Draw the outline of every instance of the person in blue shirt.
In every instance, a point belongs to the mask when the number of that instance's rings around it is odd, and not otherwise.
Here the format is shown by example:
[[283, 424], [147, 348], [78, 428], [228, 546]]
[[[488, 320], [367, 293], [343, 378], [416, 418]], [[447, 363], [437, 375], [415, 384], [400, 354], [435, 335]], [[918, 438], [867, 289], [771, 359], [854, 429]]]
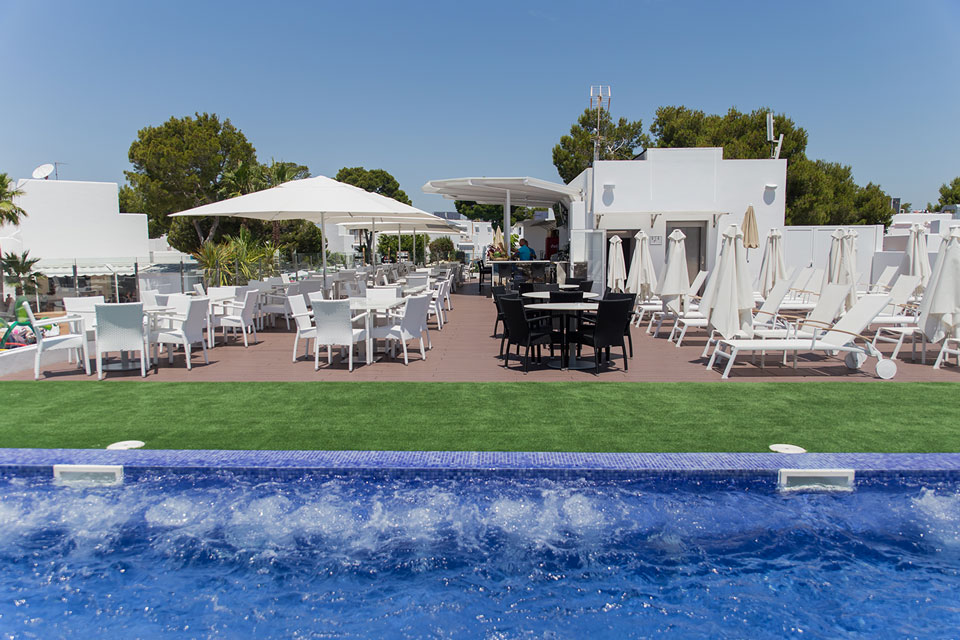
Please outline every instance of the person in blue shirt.
[[518, 258], [520, 260], [534, 260], [536, 257], [536, 252], [528, 246], [528, 243], [526, 239], [521, 238], [519, 241], [519, 248], [517, 252]]

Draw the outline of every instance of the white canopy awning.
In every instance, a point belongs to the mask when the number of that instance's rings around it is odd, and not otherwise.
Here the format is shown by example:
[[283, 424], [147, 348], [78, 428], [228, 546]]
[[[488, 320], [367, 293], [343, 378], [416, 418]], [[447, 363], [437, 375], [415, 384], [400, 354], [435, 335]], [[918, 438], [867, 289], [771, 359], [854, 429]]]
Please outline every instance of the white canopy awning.
[[323, 176], [316, 177], [291, 181], [272, 188], [201, 206], [170, 215], [171, 217], [192, 216], [209, 216], [238, 217], [265, 220], [307, 220], [315, 222], [334, 223], [371, 220], [381, 223], [399, 218], [436, 220], [436, 216], [390, 198]]
[[566, 204], [583, 199], [581, 189], [530, 177], [472, 177], [429, 181], [421, 188], [424, 193], [441, 195], [448, 199], [471, 201], [483, 204], [493, 204], [504, 205], [508, 200], [511, 206], [521, 206], [535, 208], [548, 208], [560, 203]]
[[42, 261], [35, 266], [35, 270], [47, 277], [73, 277], [75, 266], [78, 277], [95, 276], [133, 276], [137, 271], [137, 266], [131, 262], [85, 262], [72, 263], [56, 262], [46, 263]]
[[472, 177], [429, 181], [421, 188], [424, 193], [441, 195], [448, 199], [471, 201], [483, 204], [500, 205], [504, 207], [503, 230], [506, 246], [502, 247], [509, 255], [511, 231], [510, 212], [512, 206], [519, 206], [535, 208], [549, 208], [561, 203], [568, 206], [571, 202], [583, 200], [581, 189], [530, 177]]

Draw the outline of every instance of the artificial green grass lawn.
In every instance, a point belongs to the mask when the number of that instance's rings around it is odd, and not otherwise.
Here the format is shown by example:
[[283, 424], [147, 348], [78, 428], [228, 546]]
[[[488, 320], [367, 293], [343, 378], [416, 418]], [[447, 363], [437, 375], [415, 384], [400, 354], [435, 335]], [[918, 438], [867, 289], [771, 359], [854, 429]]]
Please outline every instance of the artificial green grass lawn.
[[612, 452], [734, 452], [767, 451], [769, 443], [791, 443], [819, 452], [960, 452], [960, 387], [950, 383], [445, 383], [314, 382], [247, 383], [41, 382], [0, 382], [0, 447], [101, 448], [114, 441], [143, 439], [149, 449], [437, 450]]

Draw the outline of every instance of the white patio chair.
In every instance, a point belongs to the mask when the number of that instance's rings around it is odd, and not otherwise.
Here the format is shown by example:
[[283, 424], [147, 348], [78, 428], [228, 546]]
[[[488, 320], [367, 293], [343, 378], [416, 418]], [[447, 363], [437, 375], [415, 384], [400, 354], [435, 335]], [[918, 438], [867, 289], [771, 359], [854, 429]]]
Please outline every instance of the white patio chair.
[[154, 307], [163, 306], [158, 303], [157, 297], [160, 292], [157, 290], [146, 289], [148, 290], [140, 290], [140, 300], [145, 307]]
[[195, 295], [202, 296], [206, 296], [207, 294], [202, 283], [195, 283], [192, 288]]
[[[846, 352], [845, 363], [850, 369], [859, 369], [868, 357], [877, 357], [876, 373], [880, 378], [889, 379], [895, 376], [897, 367], [893, 360], [884, 358], [868, 339], [861, 335], [871, 322], [889, 302], [889, 296], [885, 294], [869, 294], [864, 296], [834, 325], [814, 334], [812, 338], [796, 337], [777, 339], [736, 339], [719, 341], [706, 367], [711, 368], [718, 357], [728, 361], [721, 378], [727, 379], [738, 354], [744, 351], [756, 352], [779, 351], [794, 353], [794, 368], [797, 364], [797, 353], [802, 352], [817, 352], [831, 354]], [[864, 347], [856, 346], [855, 341], [858, 337], [864, 340]]]
[[373, 327], [371, 334], [372, 339], [385, 339], [391, 343], [391, 354], [395, 356], [395, 349], [397, 341], [401, 343], [404, 357], [404, 364], [408, 365], [407, 341], [414, 339], [419, 340], [422, 359], [426, 360], [426, 356], [423, 339], [423, 330], [424, 326], [423, 319], [431, 302], [431, 297], [429, 294], [407, 297], [403, 312], [396, 323], [381, 327]]
[[305, 348], [304, 355], [309, 356], [309, 341], [316, 338], [316, 329], [312, 321], [312, 313], [308, 310], [306, 301], [301, 294], [297, 293], [287, 296], [287, 300], [290, 310], [290, 317], [294, 319], [296, 332], [294, 341], [292, 361], [296, 363], [297, 357], [298, 344], [301, 339], [305, 339]]
[[450, 311], [453, 309], [450, 293], [455, 286], [456, 278], [456, 272], [452, 269], [447, 277], [446, 281], [447, 285], [443, 294], [443, 300], [447, 310]]
[[99, 304], [95, 308], [97, 323], [96, 330], [95, 351], [98, 379], [103, 380], [103, 354], [111, 352], [125, 352], [140, 351], [141, 377], [147, 376], [147, 360], [149, 356], [148, 337], [146, 330], [142, 303]]
[[319, 353], [321, 344], [326, 345], [328, 365], [332, 363], [332, 346], [346, 347], [348, 351], [348, 371], [353, 372], [353, 346], [366, 340], [366, 329], [353, 328], [353, 322], [366, 319], [366, 312], [351, 317], [350, 300], [324, 300], [316, 293], [312, 293], [310, 298], [315, 324], [316, 337], [314, 346], [315, 358], [315, 370], [319, 370]]
[[255, 312], [258, 294], [254, 291], [248, 291], [243, 294], [243, 303], [229, 302], [224, 303], [227, 314], [220, 316], [215, 316], [217, 325], [223, 328], [224, 337], [226, 341], [227, 329], [240, 329], [243, 334], [244, 346], [248, 348], [248, 333], [252, 332], [254, 343], [258, 341], [255, 322]]
[[299, 292], [303, 296], [305, 301], [309, 304], [309, 295], [313, 293], [321, 293], [323, 299], [327, 299], [328, 296], [322, 279], [320, 280], [309, 280], [300, 282]]
[[69, 324], [72, 333], [48, 337], [44, 337], [42, 327], [47, 325], [36, 320], [28, 302], [24, 302], [22, 306], [25, 311], [36, 338], [36, 347], [34, 367], [35, 380], [39, 380], [41, 358], [43, 353], [51, 351], [68, 349], [75, 350], [78, 361], [84, 363], [86, 374], [91, 374], [88, 352], [84, 317], [80, 315], [68, 315], [49, 319], [49, 324]]
[[428, 316], [437, 316], [437, 329], [441, 331], [446, 319], [443, 307], [443, 301], [446, 293], [449, 287], [449, 281], [445, 279], [440, 281], [438, 288], [431, 293], [431, 302], [428, 308]]
[[166, 344], [170, 363], [173, 363], [173, 345], [183, 346], [184, 350], [187, 370], [192, 370], [191, 353], [191, 344], [201, 343], [205, 363], [209, 364], [208, 356], [204, 336], [204, 331], [209, 311], [209, 298], [192, 296], [175, 295], [170, 297], [169, 301], [174, 308], [174, 313], [158, 317], [158, 324], [167, 326], [160, 326], [150, 334], [150, 341], [154, 346], [154, 360], [158, 361], [160, 344]]
[[406, 282], [406, 287], [416, 287], [421, 286], [425, 287], [429, 286], [429, 273], [419, 273], [417, 274], [411, 274], [407, 275]]
[[64, 309], [68, 315], [77, 315], [83, 318], [84, 322], [85, 330], [88, 342], [92, 343], [95, 339], [96, 318], [95, 307], [99, 304], [105, 304], [105, 296], [99, 296], [75, 297], [63, 297]]

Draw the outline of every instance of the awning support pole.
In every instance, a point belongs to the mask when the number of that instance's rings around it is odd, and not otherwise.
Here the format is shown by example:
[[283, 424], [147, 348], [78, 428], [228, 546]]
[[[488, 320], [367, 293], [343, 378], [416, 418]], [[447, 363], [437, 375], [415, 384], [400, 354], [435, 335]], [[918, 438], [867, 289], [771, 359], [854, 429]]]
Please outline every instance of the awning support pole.
[[505, 202], [503, 210], [504, 247], [503, 248], [507, 260], [511, 260], [511, 250], [512, 246], [511, 239], [511, 215], [510, 211], [511, 207], [511, 195], [509, 190], [505, 190]]

